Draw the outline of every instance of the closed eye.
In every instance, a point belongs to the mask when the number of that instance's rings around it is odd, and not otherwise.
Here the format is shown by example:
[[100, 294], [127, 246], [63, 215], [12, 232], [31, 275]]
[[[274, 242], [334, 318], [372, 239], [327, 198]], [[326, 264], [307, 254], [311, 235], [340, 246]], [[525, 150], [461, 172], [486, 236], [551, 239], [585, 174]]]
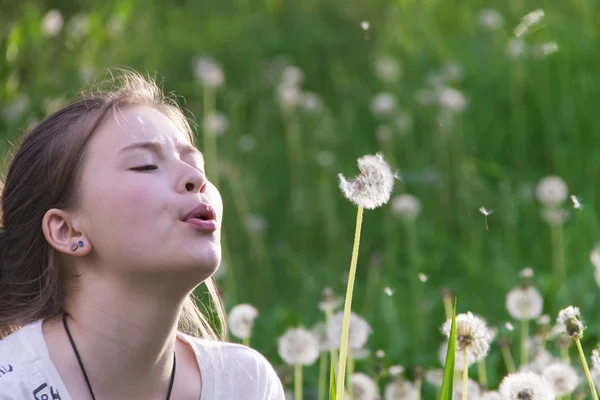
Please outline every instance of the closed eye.
[[132, 170], [144, 172], [142, 171], [149, 171], [154, 170], [159, 168], [155, 165], [144, 165], [146, 166], [135, 167], [130, 169]]

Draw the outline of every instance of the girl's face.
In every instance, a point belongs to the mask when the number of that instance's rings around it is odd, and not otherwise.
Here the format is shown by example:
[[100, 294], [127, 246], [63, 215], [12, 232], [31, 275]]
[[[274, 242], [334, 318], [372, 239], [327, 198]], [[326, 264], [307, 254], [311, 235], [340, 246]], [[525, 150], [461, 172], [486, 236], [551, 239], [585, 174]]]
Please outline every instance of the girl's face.
[[151, 106], [128, 106], [108, 117], [94, 134], [86, 150], [80, 189], [81, 197], [80, 210], [82, 229], [93, 249], [92, 255], [109, 274], [126, 275], [130, 277], [150, 277], [179, 276], [182, 282], [197, 284], [210, 276], [220, 264], [221, 255], [220, 234], [223, 208], [220, 195], [216, 187], [207, 180], [203, 156], [169, 118]]

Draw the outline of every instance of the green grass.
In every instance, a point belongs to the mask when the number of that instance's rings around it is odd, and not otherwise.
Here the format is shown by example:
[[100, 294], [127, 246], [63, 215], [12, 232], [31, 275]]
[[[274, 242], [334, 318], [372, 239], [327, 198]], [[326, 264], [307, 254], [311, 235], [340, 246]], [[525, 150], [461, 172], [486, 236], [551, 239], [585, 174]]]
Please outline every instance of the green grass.
[[[600, 339], [599, 293], [588, 256], [599, 237], [597, 181], [600, 177], [600, 126], [597, 122], [598, 92], [598, 10], [591, 0], [482, 2], [409, 1], [309, 1], [301, 2], [232, 0], [208, 2], [120, 0], [90, 4], [80, 1], [56, 2], [67, 17], [81, 11], [90, 15], [90, 33], [82, 38], [44, 38], [39, 31], [40, 20], [51, 2], [22, 1], [17, 8], [0, 9], [0, 78], [0, 105], [10, 105], [21, 94], [28, 94], [31, 105], [23, 115], [0, 119], [1, 148], [5, 153], [31, 119], [43, 117], [47, 99], [72, 98], [81, 87], [80, 72], [86, 66], [97, 68], [127, 66], [163, 77], [165, 89], [185, 98], [184, 106], [202, 127], [203, 93], [193, 76], [192, 61], [196, 56], [211, 55], [223, 65], [227, 83], [216, 92], [216, 108], [229, 116], [229, 131], [217, 140], [219, 163], [229, 162], [232, 169], [221, 174], [219, 187], [225, 203], [226, 272], [218, 281], [228, 308], [242, 301], [254, 304], [260, 311], [252, 343], [276, 365], [282, 364], [276, 352], [276, 338], [289, 326], [314, 324], [323, 318], [316, 305], [323, 287], [330, 286], [341, 296], [351, 251], [355, 207], [344, 200], [337, 186], [337, 173], [355, 174], [357, 157], [378, 151], [404, 176], [394, 193], [411, 192], [421, 200], [424, 211], [410, 228], [393, 215], [390, 205], [370, 212], [364, 223], [353, 310], [363, 315], [374, 328], [368, 348], [386, 350], [385, 363], [427, 367], [439, 366], [437, 347], [443, 342], [439, 328], [445, 317], [439, 289], [449, 287], [461, 300], [460, 312], [470, 310], [485, 317], [491, 326], [510, 320], [504, 306], [506, 292], [518, 283], [518, 271], [529, 265], [535, 272], [534, 282], [543, 293], [546, 311], [553, 319], [560, 308], [570, 304], [580, 306], [588, 329], [583, 345], [587, 350]], [[541, 177], [551, 174], [560, 175], [584, 204], [583, 210], [572, 210], [563, 231], [566, 278], [557, 288], [552, 277], [553, 253], [550, 228], [541, 220], [537, 200], [526, 194]], [[285, 117], [277, 103], [274, 87], [265, 80], [265, 66], [282, 54], [306, 73], [303, 88], [319, 93], [326, 107], [318, 116], [298, 112]], [[449, 132], [440, 131], [437, 107], [418, 105], [414, 95], [446, 62], [457, 62], [464, 68], [464, 79], [450, 84], [468, 97], [468, 106]], [[541, 7], [547, 15], [538, 29], [524, 37], [531, 46], [549, 41], [558, 42], [559, 51], [542, 59], [510, 60], [506, 55], [507, 42], [523, 14]], [[376, 139], [377, 126], [392, 122], [373, 117], [369, 109], [372, 96], [383, 90], [394, 93], [403, 112], [413, 121], [406, 133], [394, 130], [387, 143]], [[384, 83], [375, 76], [372, 63], [382, 54], [392, 55], [402, 63], [402, 77], [397, 83]], [[477, 24], [477, 12], [484, 7], [493, 7], [505, 14], [504, 28], [488, 33]], [[488, 359], [488, 381], [496, 384], [505, 372], [496, 347]], [[268, 225], [264, 234], [250, 234], [243, 228], [250, 214], [262, 216]], [[123, 30], [112, 39], [103, 26], [111, 16], [122, 20]], [[336, 157], [332, 166], [322, 167], [315, 161], [320, 151], [329, 151]], [[238, 144], [242, 135], [250, 135], [255, 141], [255, 150], [244, 153]], [[306, 384], [316, 388], [317, 366], [305, 369]], [[295, 128], [300, 135], [300, 152], [285, 141]], [[357, 361], [357, 370], [371, 371], [375, 357]], [[301, 210], [292, 208], [291, 192], [302, 193]], [[480, 206], [495, 210], [488, 218], [488, 232]], [[362, 20], [371, 21], [367, 34], [359, 27]], [[298, 157], [300, 167], [291, 171], [293, 157]], [[429, 277], [425, 284], [416, 279], [419, 272]], [[297, 187], [291, 187], [291, 175], [298, 174]], [[383, 257], [379, 264], [368, 261], [377, 254]], [[385, 286], [395, 291], [391, 298], [382, 291]], [[517, 354], [518, 340], [513, 340], [513, 354]]]

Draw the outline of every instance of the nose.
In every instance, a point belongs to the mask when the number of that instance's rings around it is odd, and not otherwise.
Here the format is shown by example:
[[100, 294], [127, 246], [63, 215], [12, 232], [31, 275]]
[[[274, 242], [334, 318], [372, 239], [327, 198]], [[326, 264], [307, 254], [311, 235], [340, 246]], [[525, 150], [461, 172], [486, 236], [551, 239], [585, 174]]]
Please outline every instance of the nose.
[[180, 182], [178, 186], [178, 190], [180, 193], [193, 192], [205, 193], [207, 186], [207, 179], [204, 173], [192, 166], [186, 164], [183, 170], [182, 176]]

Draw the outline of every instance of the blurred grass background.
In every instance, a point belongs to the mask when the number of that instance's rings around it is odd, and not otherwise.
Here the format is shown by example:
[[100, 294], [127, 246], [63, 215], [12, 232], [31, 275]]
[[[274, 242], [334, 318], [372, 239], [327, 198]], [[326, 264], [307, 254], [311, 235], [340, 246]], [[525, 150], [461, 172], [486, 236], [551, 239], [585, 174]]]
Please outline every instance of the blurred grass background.
[[[343, 297], [353, 238], [356, 208], [341, 196], [336, 174], [357, 175], [356, 158], [379, 151], [400, 174], [394, 194], [411, 193], [421, 200], [423, 210], [413, 223], [405, 223], [389, 205], [365, 213], [353, 310], [365, 317], [374, 329], [369, 341], [372, 357], [358, 361], [357, 370], [373, 369], [375, 349], [386, 350], [385, 365], [439, 367], [440, 326], [445, 317], [439, 290], [447, 286], [458, 298], [458, 312], [470, 310], [501, 326], [510, 319], [505, 308], [505, 293], [519, 282], [518, 271], [530, 265], [545, 300], [544, 311], [554, 318], [562, 306], [579, 305], [588, 328], [584, 341], [589, 348], [600, 338], [600, 307], [589, 252], [598, 239], [597, 189], [600, 167], [600, 127], [596, 120], [600, 103], [598, 68], [599, 9], [593, 0], [537, 1], [347, 0], [236, 0], [56, 1], [6, 0], [0, 2], [0, 136], [4, 154], [28, 126], [74, 97], [89, 78], [102, 77], [105, 67], [127, 67], [157, 76], [195, 118], [200, 149], [206, 141], [204, 115], [215, 108], [227, 118], [226, 132], [207, 140], [218, 148], [212, 172], [225, 202], [225, 260], [217, 278], [227, 307], [246, 301], [260, 309], [251, 344], [280, 366], [275, 340], [291, 325], [311, 326], [324, 318], [317, 305], [325, 286]], [[537, 181], [547, 175], [561, 175], [585, 206], [581, 211], [569, 207], [561, 242], [552, 241], [551, 229], [540, 216], [541, 208], [534, 195]], [[277, 95], [281, 72], [287, 64], [303, 70], [301, 91], [318, 94], [317, 107], [282, 107]], [[223, 69], [225, 84], [207, 94], [194, 68], [202, 57], [211, 57]], [[544, 9], [545, 19], [517, 41], [512, 32], [524, 15], [538, 8]], [[457, 109], [428, 103], [435, 87], [459, 90]], [[64, 26], [54, 37], [43, 30], [42, 20], [52, 8], [63, 16]], [[384, 91], [396, 97], [396, 104], [390, 112], [374, 112], [373, 97]], [[497, 381], [505, 372], [497, 350], [488, 358], [490, 381]], [[565, 279], [552, 275], [558, 247], [564, 248]], [[395, 67], [396, 76], [386, 78], [376, 71], [385, 62]], [[316, 365], [305, 372], [308, 385], [315, 385]], [[479, 206], [494, 210], [486, 225]], [[518, 331], [512, 347], [517, 356]], [[467, 100], [462, 111], [460, 94]]]

